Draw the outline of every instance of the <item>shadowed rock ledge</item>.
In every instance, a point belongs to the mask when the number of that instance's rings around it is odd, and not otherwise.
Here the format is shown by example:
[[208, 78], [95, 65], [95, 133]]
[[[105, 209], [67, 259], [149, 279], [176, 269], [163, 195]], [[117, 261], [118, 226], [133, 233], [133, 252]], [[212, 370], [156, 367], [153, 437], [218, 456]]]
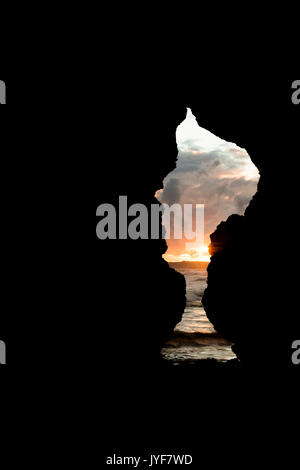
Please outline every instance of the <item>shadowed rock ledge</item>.
[[[96, 314], [99, 318], [100, 327], [99, 340], [95, 339], [95, 345], [100, 344], [100, 355], [108, 365], [120, 368], [143, 366], [159, 357], [160, 350], [164, 343], [171, 335], [176, 325], [181, 319], [185, 306], [185, 277], [172, 269], [162, 257], [168, 247], [164, 239], [154, 240], [149, 239], [99, 240], [96, 235], [95, 254], [96, 252], [95, 266], [96, 270], [94, 291], [102, 296]], [[144, 204], [151, 215], [151, 204], [161, 204], [154, 196], [157, 190], [163, 187], [163, 179], [175, 167], [178, 153], [175, 134], [176, 128], [185, 117], [186, 111], [184, 106], [170, 107], [162, 112], [155, 103], [145, 103], [138, 119], [135, 119], [133, 129], [129, 119], [132, 115], [131, 103], [125, 103], [122, 95], [122, 102], [119, 106], [117, 120], [119, 124], [117, 141], [113, 129], [109, 129], [112, 135], [106, 135], [107, 145], [97, 163], [95, 188], [96, 194], [96, 208], [102, 203], [112, 203], [117, 209], [118, 215], [119, 196], [124, 195], [128, 197], [128, 207], [135, 203]], [[111, 123], [116, 119], [113, 110], [108, 109], [108, 119]], [[110, 150], [111, 142], [120, 150]], [[124, 143], [126, 143], [126, 151], [120, 156]], [[149, 131], [153, 128], [153, 136]], [[134, 135], [130, 133], [134, 128]]]
[[[243, 363], [268, 366], [291, 365], [291, 344], [300, 334], [298, 313], [295, 308], [298, 289], [294, 269], [299, 266], [296, 259], [298, 251], [294, 223], [298, 209], [295, 200], [295, 189], [298, 185], [296, 172], [290, 170], [298, 143], [297, 107], [291, 106], [290, 93], [291, 80], [279, 78], [270, 82], [259, 78], [222, 77], [222, 89], [218, 77], [190, 81], [184, 90], [180, 79], [168, 92], [168, 86], [163, 87], [160, 75], [149, 93], [137, 93], [137, 82], [125, 82], [112, 98], [113, 104], [102, 110], [108, 124], [101, 142], [100, 155], [96, 157], [95, 176], [96, 207], [103, 202], [110, 202], [118, 206], [118, 195], [127, 195], [129, 203], [143, 203], [148, 207], [154, 200], [154, 194], [162, 185], [164, 177], [174, 168], [177, 155], [175, 136], [176, 127], [185, 119], [186, 107], [190, 107], [200, 126], [229, 142], [233, 142], [246, 149], [261, 175], [257, 192], [243, 216], [232, 216], [219, 226], [211, 238], [212, 259], [208, 269], [208, 285], [203, 301], [208, 316], [219, 333], [234, 343], [234, 350]], [[101, 345], [100, 356], [111, 362], [143, 362], [156, 354], [180, 318], [184, 308], [184, 278], [173, 271], [161, 257], [167, 247], [162, 240], [96, 240], [96, 251], [94, 285], [95, 299], [92, 308], [102, 330], [95, 329], [95, 348]]]

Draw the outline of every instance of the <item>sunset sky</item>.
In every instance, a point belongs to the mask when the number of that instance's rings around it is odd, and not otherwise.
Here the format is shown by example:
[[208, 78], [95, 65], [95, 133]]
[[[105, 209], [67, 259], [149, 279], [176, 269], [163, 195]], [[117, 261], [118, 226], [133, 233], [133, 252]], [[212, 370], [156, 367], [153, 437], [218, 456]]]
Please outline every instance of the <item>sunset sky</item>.
[[232, 214], [243, 214], [245, 209], [256, 192], [259, 173], [246, 151], [233, 143], [228, 143], [199, 126], [190, 109], [188, 109], [186, 119], [178, 127], [176, 133], [177, 144], [179, 152], [176, 169], [167, 175], [164, 181], [164, 186], [156, 195], [161, 202], [171, 205], [175, 203], [184, 204], [204, 204], [205, 211], [204, 236], [204, 245], [192, 250], [186, 250], [186, 240], [167, 240], [168, 250], [164, 257], [168, 261], [209, 261], [208, 246], [210, 242], [209, 236], [221, 221], [225, 220]]

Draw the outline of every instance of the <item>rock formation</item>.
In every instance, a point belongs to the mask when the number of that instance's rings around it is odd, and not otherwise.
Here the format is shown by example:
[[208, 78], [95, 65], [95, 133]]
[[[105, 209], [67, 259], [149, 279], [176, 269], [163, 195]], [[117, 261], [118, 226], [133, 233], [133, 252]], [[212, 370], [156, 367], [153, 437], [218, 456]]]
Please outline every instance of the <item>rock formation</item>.
[[[167, 248], [166, 240], [130, 240], [99, 240], [96, 236], [95, 293], [99, 292], [100, 300], [99, 308], [95, 313], [100, 319], [99, 343], [102, 347], [101, 355], [105, 360], [116, 364], [123, 361], [134, 366], [147, 363], [158, 357], [162, 346], [180, 320], [185, 306], [185, 281], [184, 276], [172, 269], [162, 257]], [[96, 208], [102, 203], [111, 203], [118, 209], [118, 197], [125, 194], [128, 198], [128, 206], [134, 203], [144, 204], [150, 210], [151, 204], [160, 204], [154, 196], [155, 192], [162, 187], [164, 177], [176, 166], [177, 150], [175, 132], [177, 126], [185, 117], [185, 107], [171, 108], [161, 112], [155, 103], [145, 102], [141, 108], [135, 108], [137, 116], [133, 115], [130, 101], [124, 104], [124, 95], [116, 117], [111, 117], [111, 122], [118, 122], [117, 135], [114, 135], [115, 128], [111, 129], [112, 135], [106, 135], [97, 166], [96, 177]]]
[[[103, 202], [113, 202], [117, 207], [119, 195], [128, 195], [129, 201], [143, 203], [147, 206], [153, 202], [156, 190], [162, 187], [163, 178], [174, 168], [177, 154], [175, 138], [176, 126], [185, 119], [187, 106], [191, 108], [200, 125], [229, 142], [233, 142], [246, 149], [261, 175], [257, 192], [243, 216], [232, 216], [219, 226], [211, 238], [212, 259], [208, 269], [208, 287], [203, 300], [207, 314], [219, 332], [234, 342], [234, 349], [242, 362], [272, 366], [290, 364], [291, 342], [299, 336], [299, 316], [295, 308], [296, 284], [292, 267], [299, 268], [294, 259], [297, 253], [297, 242], [294, 229], [297, 212], [295, 193], [297, 174], [293, 169], [298, 145], [296, 107], [291, 106], [290, 81], [279, 79], [267, 82], [262, 78], [242, 80], [232, 77], [227, 80], [222, 77], [222, 87], [218, 77], [191, 81], [186, 89], [179, 79], [169, 91], [158, 78], [149, 93], [140, 93], [136, 84], [124, 84], [113, 98], [113, 106], [108, 107], [104, 114], [109, 124], [101, 134], [100, 153], [96, 159], [95, 175], [96, 207]], [[99, 307], [94, 309], [102, 327], [99, 336], [105, 351], [105, 357], [121, 357], [134, 361], [151, 356], [158, 350], [179, 319], [184, 307], [184, 280], [161, 259], [166, 247], [165, 242], [158, 240], [114, 240], [100, 241], [96, 239], [95, 296], [99, 295]]]

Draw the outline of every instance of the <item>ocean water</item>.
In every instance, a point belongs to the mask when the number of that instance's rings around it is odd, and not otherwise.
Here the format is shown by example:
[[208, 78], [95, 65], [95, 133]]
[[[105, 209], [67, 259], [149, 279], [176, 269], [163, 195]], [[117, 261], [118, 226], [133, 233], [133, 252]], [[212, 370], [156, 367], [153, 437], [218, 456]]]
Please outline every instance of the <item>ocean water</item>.
[[231, 343], [218, 335], [213, 326], [209, 321], [202, 305], [202, 297], [207, 284], [207, 262], [180, 262], [176, 263], [169, 263], [171, 267], [182, 273], [186, 278], [187, 301], [182, 320], [176, 327], [172, 338], [167, 342], [162, 350], [162, 354], [165, 360], [169, 360], [176, 365], [188, 360], [196, 361], [197, 360], [214, 358], [219, 361], [227, 361], [236, 358], [235, 354], [231, 351]]

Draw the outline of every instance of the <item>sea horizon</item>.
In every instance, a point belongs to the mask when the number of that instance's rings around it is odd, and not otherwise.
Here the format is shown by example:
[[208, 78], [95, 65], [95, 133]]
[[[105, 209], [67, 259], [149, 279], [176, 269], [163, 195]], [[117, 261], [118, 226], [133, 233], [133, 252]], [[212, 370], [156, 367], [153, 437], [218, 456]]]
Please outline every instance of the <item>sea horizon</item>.
[[219, 361], [227, 361], [236, 357], [231, 349], [231, 343], [216, 332], [213, 326], [208, 319], [202, 304], [202, 297], [207, 285], [207, 267], [210, 261], [195, 261], [186, 260], [169, 262], [170, 267], [175, 269], [186, 277], [186, 306], [181, 321], [176, 325], [172, 337], [165, 343], [162, 353], [164, 359], [169, 360], [175, 364], [187, 360], [191, 360], [215, 359]]

